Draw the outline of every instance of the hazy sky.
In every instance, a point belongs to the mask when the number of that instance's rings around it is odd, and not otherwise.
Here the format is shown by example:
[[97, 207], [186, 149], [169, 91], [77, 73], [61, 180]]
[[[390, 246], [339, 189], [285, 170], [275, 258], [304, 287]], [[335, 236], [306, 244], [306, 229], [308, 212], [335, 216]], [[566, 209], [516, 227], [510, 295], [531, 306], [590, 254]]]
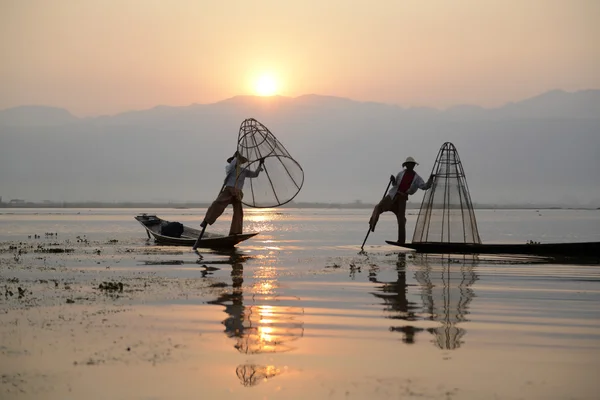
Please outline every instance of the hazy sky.
[[78, 116], [107, 114], [164, 104], [178, 106], [193, 103], [210, 103], [241, 94], [256, 94], [256, 81], [265, 73], [276, 81], [278, 95], [295, 96], [312, 93], [412, 106], [423, 105], [438, 107], [467, 103], [493, 107], [554, 89], [575, 90], [600, 88], [600, 0], [309, 0], [297, 1], [265, 0], [171, 0], [0, 0], [0, 109], [27, 104], [51, 105], [66, 108]]

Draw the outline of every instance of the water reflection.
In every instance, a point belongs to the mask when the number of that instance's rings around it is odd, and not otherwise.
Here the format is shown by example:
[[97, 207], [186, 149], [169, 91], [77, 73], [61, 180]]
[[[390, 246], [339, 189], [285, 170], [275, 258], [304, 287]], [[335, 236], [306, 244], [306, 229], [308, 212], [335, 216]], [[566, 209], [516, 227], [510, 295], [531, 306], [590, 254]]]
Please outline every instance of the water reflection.
[[[303, 308], [297, 306], [297, 298], [285, 297], [278, 295], [276, 290], [278, 286], [276, 275], [267, 262], [261, 262], [250, 282], [245, 284], [244, 275], [244, 263], [235, 261], [231, 265], [231, 285], [218, 295], [216, 299], [208, 303], [223, 306], [227, 317], [221, 321], [224, 327], [224, 332], [227, 336], [235, 341], [234, 348], [242, 354], [257, 354], [287, 352], [295, 349], [293, 343], [304, 335]], [[244, 386], [252, 386], [278, 375], [283, 371], [274, 365], [258, 365], [249, 363], [240, 365], [236, 369], [236, 374]]]
[[[371, 293], [383, 302], [379, 304], [384, 305], [384, 311], [389, 314], [385, 317], [396, 320], [411, 321], [417, 321], [416, 311], [419, 309], [417, 303], [409, 301], [407, 297], [406, 266], [406, 254], [400, 253], [396, 263], [396, 280], [388, 282], [379, 280], [377, 276], [378, 268], [373, 265], [369, 272], [369, 280], [378, 284], [377, 288], [378, 292]], [[402, 342], [409, 344], [414, 343], [416, 333], [424, 330], [409, 324], [404, 324], [390, 327], [390, 331], [398, 332], [402, 332]]]
[[262, 366], [254, 364], [244, 364], [238, 366], [236, 370], [236, 374], [244, 386], [254, 386], [263, 381], [265, 381], [282, 373], [282, 371], [274, 366], [271, 365], [267, 366]]
[[418, 268], [414, 277], [421, 286], [421, 296], [425, 312], [429, 315], [428, 320], [439, 322], [442, 326], [426, 329], [435, 336], [434, 344], [441, 349], [450, 350], [459, 348], [463, 342], [463, 338], [466, 332], [459, 324], [468, 320], [467, 318], [469, 305], [475, 295], [472, 286], [479, 279], [474, 269], [478, 261], [477, 256], [460, 256], [451, 258], [419, 255], [415, 259], [415, 264]]
[[267, 234], [265, 237], [265, 233], [273, 232], [278, 229], [274, 223], [279, 221], [283, 218], [283, 214], [275, 209], [254, 209], [245, 211], [245, 215], [244, 220], [247, 225], [247, 229], [250, 231], [254, 231], [261, 232], [261, 236], [262, 240], [267, 240], [273, 238]]

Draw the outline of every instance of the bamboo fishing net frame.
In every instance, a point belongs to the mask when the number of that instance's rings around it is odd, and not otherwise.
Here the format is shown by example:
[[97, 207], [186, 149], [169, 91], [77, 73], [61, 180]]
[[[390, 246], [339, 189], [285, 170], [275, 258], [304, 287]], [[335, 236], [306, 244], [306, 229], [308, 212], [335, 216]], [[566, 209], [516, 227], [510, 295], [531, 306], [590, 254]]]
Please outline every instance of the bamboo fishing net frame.
[[[262, 166], [263, 171], [257, 177], [249, 180], [250, 192], [241, 202], [248, 206], [258, 208], [275, 207], [283, 205], [291, 201], [300, 191], [304, 182], [304, 172], [299, 163], [294, 159], [283, 145], [267, 127], [253, 118], [248, 118], [241, 123], [238, 138], [238, 153], [249, 161], [244, 168], [255, 170], [260, 166], [260, 160], [264, 160]], [[241, 171], [237, 170], [238, 176]]]
[[446, 142], [441, 147], [436, 158], [432, 171], [434, 178], [431, 188], [426, 192], [421, 205], [412, 241], [414, 243], [471, 243], [480, 244], [481, 240], [479, 235], [474, 210], [463, 167], [456, 148], [452, 143]]

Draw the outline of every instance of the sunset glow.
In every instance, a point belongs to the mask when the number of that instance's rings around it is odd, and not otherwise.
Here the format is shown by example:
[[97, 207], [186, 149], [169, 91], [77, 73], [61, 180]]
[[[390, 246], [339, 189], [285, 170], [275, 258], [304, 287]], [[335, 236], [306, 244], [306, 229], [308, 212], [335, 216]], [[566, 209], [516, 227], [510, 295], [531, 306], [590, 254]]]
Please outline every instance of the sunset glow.
[[262, 96], [272, 96], [277, 94], [278, 87], [277, 83], [275, 79], [272, 75], [263, 75], [255, 82], [255, 91], [257, 95]]
[[121, 2], [91, 1], [75, 8], [73, 0], [35, 1], [9, 1], [10, 6], [0, 6], [0, 22], [3, 28], [3, 64], [0, 76], [0, 109], [32, 104], [62, 107], [77, 116], [94, 116], [153, 108], [158, 105], [185, 106], [195, 103], [210, 104], [241, 95], [298, 97], [313, 94], [398, 105], [405, 107], [420, 106], [442, 108], [466, 104], [494, 108], [553, 90], [577, 91], [600, 87], [600, 47], [592, 38], [600, 36], [600, 27], [595, 18], [600, 11], [600, 1], [582, 0], [548, 2], [544, 0], [489, 2], [456, 1], [404, 2], [384, 0], [376, 4], [364, 0], [349, 7], [338, 1], [330, 7], [341, 12], [321, 12], [322, 2], [309, 0], [299, 5], [293, 2], [236, 2], [234, 7], [226, 2], [147, 2], [140, 0]]

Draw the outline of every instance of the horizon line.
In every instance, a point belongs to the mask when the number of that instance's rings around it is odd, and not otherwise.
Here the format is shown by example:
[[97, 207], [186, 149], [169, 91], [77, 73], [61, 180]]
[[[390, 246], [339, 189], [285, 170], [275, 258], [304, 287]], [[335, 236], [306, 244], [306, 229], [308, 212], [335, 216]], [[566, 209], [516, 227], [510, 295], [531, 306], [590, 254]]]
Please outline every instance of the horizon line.
[[475, 104], [461, 103], [446, 107], [422, 106], [415, 106], [367, 100], [358, 100], [348, 97], [313, 93], [309, 93], [296, 96], [289, 96], [277, 94], [270, 96], [263, 96], [251, 94], [240, 94], [236, 95], [212, 102], [200, 103], [194, 102], [184, 105], [177, 105], [157, 104], [148, 108], [132, 109], [120, 111], [110, 114], [91, 114], [83, 116], [76, 115], [66, 107], [53, 105], [41, 104], [23, 104], [0, 109], [0, 112], [10, 111], [15, 109], [32, 107], [47, 108], [67, 111], [72, 116], [80, 119], [93, 118], [112, 117], [123, 114], [147, 111], [159, 108], [184, 108], [196, 106], [209, 106], [227, 102], [233, 100], [242, 98], [253, 99], [264, 101], [269, 101], [273, 99], [283, 99], [296, 100], [301, 98], [313, 96], [313, 97], [330, 98], [342, 100], [348, 100], [352, 102], [368, 104], [376, 104], [395, 107], [408, 110], [413, 109], [429, 109], [443, 112], [460, 107], [475, 107], [484, 110], [493, 110], [500, 109], [509, 105], [522, 102], [553, 93], [573, 94], [594, 91], [600, 91], [600, 88], [591, 88], [572, 91], [557, 88], [547, 90], [534, 95], [517, 100], [508, 101], [496, 107], [486, 107]]
[[[5, 202], [0, 202], [0, 208], [79, 208], [97, 205], [101, 208], [120, 208], [127, 208], [145, 206], [155, 206], [161, 208], [207, 208], [213, 201], [135, 201], [119, 200], [109, 201], [87, 200], [53, 201], [49, 200], [33, 201], [29, 201], [17, 199], [12, 199], [11, 201]], [[506, 202], [495, 203], [491, 202], [473, 202], [473, 207], [478, 208], [499, 207], [504, 208], [511, 207], [529, 209], [567, 208], [586, 209], [591, 209], [595, 210], [600, 209], [600, 203], [583, 205], [582, 204], [558, 203], [528, 202], [516, 202], [512, 203]], [[332, 207], [341, 206], [345, 208], [363, 208], [374, 207], [376, 203], [357, 201], [344, 202], [338, 201], [292, 201], [281, 206], [273, 207], [265, 207], [265, 209], [284, 207], [306, 206], [316, 208], [320, 208], [318, 206]], [[414, 208], [420, 208], [420, 201], [410, 202], [406, 203]], [[263, 209], [261, 208], [248, 207], [249, 210], [258, 209]]]

